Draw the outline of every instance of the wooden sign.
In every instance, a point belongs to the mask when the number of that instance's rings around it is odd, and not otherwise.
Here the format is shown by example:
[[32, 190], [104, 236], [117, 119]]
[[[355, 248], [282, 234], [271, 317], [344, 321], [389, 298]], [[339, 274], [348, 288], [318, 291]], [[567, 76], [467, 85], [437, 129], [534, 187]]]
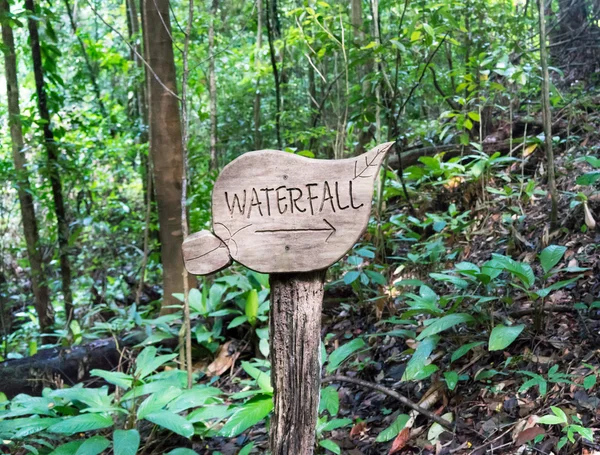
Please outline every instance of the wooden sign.
[[[342, 160], [315, 160], [279, 151], [267, 150], [246, 153], [227, 165], [220, 174], [213, 189], [213, 233], [204, 230], [190, 236], [182, 243], [186, 270], [195, 275], [207, 275], [228, 266], [232, 259], [256, 271], [270, 274], [270, 299], [271, 303], [269, 336], [270, 358], [272, 364], [271, 381], [274, 388], [274, 408], [270, 431], [270, 450], [273, 455], [286, 455], [290, 453], [313, 454], [320, 387], [320, 340], [321, 312], [325, 269], [338, 260], [358, 241], [368, 223], [375, 183], [381, 163], [394, 143], [385, 143], [358, 157]], [[295, 412], [290, 412], [289, 403], [295, 403]]]
[[213, 231], [226, 245], [232, 258], [249, 268], [262, 273], [300, 272], [323, 269], [338, 261], [356, 242], [362, 234], [369, 220], [375, 180], [384, 157], [393, 143], [385, 143], [356, 158], [340, 160], [316, 160], [279, 151], [267, 150], [246, 153], [227, 165], [220, 174], [213, 189]]

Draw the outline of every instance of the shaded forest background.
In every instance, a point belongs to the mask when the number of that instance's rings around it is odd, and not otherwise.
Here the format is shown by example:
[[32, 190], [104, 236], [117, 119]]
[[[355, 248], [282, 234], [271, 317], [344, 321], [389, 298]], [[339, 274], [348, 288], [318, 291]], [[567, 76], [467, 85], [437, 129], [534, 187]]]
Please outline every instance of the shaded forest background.
[[[593, 450], [598, 403], [591, 403], [599, 359], [587, 355], [598, 348], [597, 220], [600, 215], [598, 141], [600, 3], [595, 0], [555, 0], [542, 5], [529, 0], [353, 0], [349, 1], [215, 0], [201, 2], [64, 0], [59, 2], [0, 0], [4, 73], [0, 77], [0, 358], [6, 399], [83, 382], [91, 390], [107, 383], [117, 404], [140, 377], [139, 347], [157, 345], [141, 357], [146, 361], [168, 355], [152, 367], [159, 375], [186, 365], [196, 384], [221, 388], [195, 409], [174, 407], [189, 422], [176, 430], [157, 417], [151, 423], [179, 435], [188, 448], [236, 453], [242, 445], [261, 454], [266, 448], [261, 428], [272, 392], [255, 371], [268, 372], [268, 278], [237, 266], [212, 278], [199, 279], [184, 274], [180, 243], [187, 234], [210, 227], [210, 194], [219, 169], [247, 150], [278, 149], [308, 157], [335, 159], [356, 156], [385, 141], [396, 141], [377, 187], [372, 219], [365, 239], [328, 274], [323, 335], [330, 356], [326, 372], [332, 374], [351, 358], [350, 377], [395, 385], [407, 382], [414, 400], [424, 399], [424, 384], [446, 384], [445, 408], [460, 378], [468, 396], [498, 374], [569, 386], [587, 379], [585, 413], [563, 422], [569, 450]], [[340, 453], [387, 453], [391, 447], [358, 443], [345, 447], [343, 439], [376, 442], [366, 428], [383, 428], [400, 421], [395, 408], [371, 421], [358, 401], [346, 405], [355, 414], [336, 417], [345, 389], [329, 387], [328, 419], [318, 431], [320, 449]], [[0, 431], [9, 450], [25, 450], [28, 435], [15, 435], [9, 419], [41, 417], [21, 402], [4, 403]], [[450, 368], [450, 351], [462, 345], [476, 351], [497, 327], [508, 328], [501, 343], [474, 358], [470, 374]], [[483, 451], [505, 441], [484, 429], [476, 436], [429, 439], [424, 451], [441, 444], [453, 453], [481, 443]], [[555, 337], [585, 347], [555, 382], [546, 374], [564, 346], [547, 341]], [[146, 444], [139, 453], [159, 453], [172, 448], [140, 423], [140, 414], [115, 428], [139, 432]], [[81, 411], [81, 398], [45, 395], [46, 400], [75, 410], [44, 417], [66, 420]], [[563, 389], [550, 401], [540, 389], [528, 409], [541, 415], [565, 398]], [[260, 382], [254, 397], [238, 396], [238, 375]], [[249, 405], [263, 407], [241, 426], [230, 422]], [[517, 357], [493, 358], [521, 336]], [[398, 424], [380, 443], [398, 439], [407, 426]], [[535, 443], [544, 450], [559, 440], [559, 432]], [[456, 337], [449, 348], [436, 334], [451, 329]], [[198, 416], [204, 404], [229, 408]], [[528, 415], [508, 409], [511, 425]], [[225, 442], [250, 428], [250, 439]], [[388, 349], [380, 353], [374, 338], [382, 336]], [[90, 428], [100, 438], [112, 424]], [[403, 448], [419, 438], [404, 434]], [[100, 369], [132, 376], [128, 378], [96, 372]], [[36, 440], [35, 451], [52, 451]], [[476, 412], [471, 422], [488, 422]], [[537, 421], [515, 434], [539, 427]], [[47, 431], [56, 421], [30, 434]], [[582, 329], [584, 342], [573, 337]]]

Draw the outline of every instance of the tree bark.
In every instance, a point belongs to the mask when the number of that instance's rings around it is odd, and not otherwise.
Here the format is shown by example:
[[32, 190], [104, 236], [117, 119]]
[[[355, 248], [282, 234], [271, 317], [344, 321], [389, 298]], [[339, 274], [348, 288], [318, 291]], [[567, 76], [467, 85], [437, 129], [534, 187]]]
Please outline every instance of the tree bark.
[[19, 100], [19, 93], [16, 56], [13, 32], [9, 17], [10, 9], [8, 0], [0, 0], [0, 17], [2, 21], [2, 38], [5, 61], [5, 70], [8, 102], [9, 122], [12, 145], [12, 153], [16, 174], [15, 178], [21, 210], [25, 240], [31, 269], [32, 288], [41, 332], [47, 332], [54, 321], [53, 311], [49, 298], [49, 294], [39, 242], [39, 235], [31, 187], [29, 179], [25, 154]]
[[71, 287], [71, 267], [68, 252], [69, 229], [64, 201], [60, 176], [59, 150], [54, 138], [48, 106], [40, 44], [34, 0], [25, 0], [25, 7], [29, 12], [28, 25], [36, 89], [38, 109], [42, 124], [47, 160], [48, 173], [51, 185], [57, 224], [62, 287], [66, 317], [68, 322], [73, 318], [73, 301]]
[[278, 33], [278, 17], [276, 0], [266, 0], [266, 23], [271, 62], [275, 88], [275, 98], [276, 102], [275, 119], [275, 124], [277, 143], [279, 149], [283, 149], [283, 144], [281, 134], [281, 79], [278, 67], [277, 56], [275, 51], [274, 42]]
[[315, 442], [315, 432], [320, 392], [320, 339], [321, 315], [325, 270], [304, 273], [292, 274], [274, 274], [270, 275], [271, 299], [270, 332], [271, 381], [274, 389], [274, 413], [271, 421], [270, 436], [271, 455], [283, 455], [292, 454], [307, 455], [313, 453]]
[[255, 69], [257, 76], [254, 104], [254, 146], [255, 150], [260, 150], [262, 141], [260, 129], [261, 123], [261, 103], [260, 78], [261, 62], [262, 34], [263, 12], [263, 0], [257, 0], [257, 28], [255, 52]]
[[548, 186], [551, 197], [551, 207], [550, 222], [552, 227], [557, 227], [558, 198], [555, 179], [555, 172], [554, 157], [552, 145], [552, 131], [549, 92], [549, 83], [548, 60], [546, 41], [545, 18], [544, 4], [543, 0], [538, 0], [539, 21], [540, 43], [540, 58], [542, 70], [542, 109], [544, 128], [545, 144], [547, 163]]
[[156, 74], [149, 73], [146, 66], [148, 86], [149, 108], [150, 153], [152, 158], [160, 229], [161, 255], [163, 270], [163, 301], [161, 313], [175, 312], [176, 308], [168, 308], [180, 303], [173, 297], [173, 293], [181, 293], [183, 289], [182, 277], [183, 273], [181, 214], [181, 204], [183, 165], [182, 134], [179, 110], [179, 98], [176, 94], [177, 89], [168, 0], [143, 0], [143, 24], [145, 31], [145, 47], [148, 63]]
[[209, 68], [209, 87], [210, 109], [210, 168], [214, 170], [218, 168], [217, 141], [217, 93], [215, 67], [215, 48], [214, 44], [215, 32], [215, 19], [218, 8], [218, 0], [212, 0], [210, 16], [210, 22], [208, 34]]

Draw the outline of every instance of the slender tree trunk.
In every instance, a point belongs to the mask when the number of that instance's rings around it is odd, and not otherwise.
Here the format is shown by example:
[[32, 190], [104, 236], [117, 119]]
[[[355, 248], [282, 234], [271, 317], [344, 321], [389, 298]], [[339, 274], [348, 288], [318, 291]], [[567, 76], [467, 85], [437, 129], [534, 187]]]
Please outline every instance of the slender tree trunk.
[[208, 34], [209, 60], [209, 87], [210, 109], [210, 168], [214, 170], [218, 168], [217, 141], [217, 93], [215, 67], [215, 47], [214, 43], [215, 33], [215, 20], [218, 8], [218, 0], [212, 0], [212, 3], [210, 15], [211, 16]]
[[64, 2], [67, 12], [72, 30], [78, 41], [80, 46], [82, 55], [84, 59], [92, 87], [96, 96], [96, 99], [103, 118], [107, 119], [107, 112], [101, 97], [101, 93], [96, 74], [92, 65], [86, 49], [85, 44], [79, 35], [69, 0], [64, 0]]
[[179, 304], [172, 294], [182, 292], [183, 259], [181, 251], [182, 239], [182, 230], [181, 205], [183, 165], [182, 134], [179, 110], [179, 98], [176, 93], [177, 88], [168, 0], [143, 0], [143, 23], [145, 31], [145, 47], [148, 63], [155, 73], [147, 73], [149, 101], [150, 154], [153, 164], [155, 188], [157, 200], [160, 230], [161, 252], [163, 271], [163, 299], [162, 314], [172, 312], [176, 309], [167, 307]]
[[26, 159], [23, 150], [24, 146], [19, 99], [16, 56], [13, 32], [9, 17], [10, 9], [8, 0], [0, 0], [0, 19], [2, 23], [2, 38], [5, 61], [5, 70], [7, 89], [8, 107], [13, 159], [16, 173], [15, 177], [21, 209], [24, 233], [31, 270], [32, 287], [41, 331], [46, 333], [54, 321], [53, 310], [49, 300], [49, 294], [39, 242], [39, 233], [35, 213], [33, 197], [29, 180]]
[[266, 0], [266, 23], [272, 69], [275, 87], [276, 108], [275, 113], [275, 124], [277, 143], [279, 149], [283, 149], [283, 144], [281, 134], [281, 88], [280, 86], [281, 80], [278, 67], [277, 56], [275, 51], [274, 42], [276, 38], [275, 34], [277, 33], [279, 21], [278, 20], [276, 0]]
[[271, 382], [274, 389], [274, 410], [270, 431], [270, 447], [272, 455], [286, 455], [290, 454], [309, 455], [313, 453], [315, 442], [315, 432], [320, 391], [320, 343], [321, 315], [325, 271], [292, 274], [270, 274], [271, 302], [270, 327], [270, 357], [272, 364]]
[[52, 132], [50, 115], [48, 107], [41, 52], [34, 0], [25, 0], [25, 7], [29, 12], [28, 25], [38, 106], [39, 114], [43, 124], [44, 144], [47, 155], [48, 172], [51, 185], [57, 221], [57, 225], [62, 286], [66, 318], [68, 322], [73, 318], [73, 301], [71, 287], [71, 267], [68, 252], [69, 229], [63, 195], [60, 174], [59, 151]]
[[542, 107], [547, 163], [548, 185], [551, 198], [551, 208], [550, 221], [552, 227], [557, 227], [557, 221], [558, 199], [555, 178], [555, 172], [554, 157], [552, 145], [552, 136], [551, 117], [549, 93], [549, 84], [548, 59], [546, 41], [545, 18], [544, 4], [543, 0], [538, 0], [539, 21], [540, 43], [540, 58], [542, 70]]
[[255, 69], [257, 76], [254, 104], [254, 146], [255, 150], [260, 150], [262, 141], [260, 129], [261, 123], [261, 101], [260, 80], [261, 60], [262, 38], [263, 6], [263, 0], [257, 0], [257, 29], [255, 53]]

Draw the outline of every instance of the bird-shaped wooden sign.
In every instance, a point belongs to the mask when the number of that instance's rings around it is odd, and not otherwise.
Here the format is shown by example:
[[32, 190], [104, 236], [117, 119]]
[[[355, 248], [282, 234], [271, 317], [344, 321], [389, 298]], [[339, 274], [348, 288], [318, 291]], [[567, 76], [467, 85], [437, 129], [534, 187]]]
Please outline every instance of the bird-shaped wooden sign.
[[213, 232], [201, 231], [186, 238], [183, 243], [183, 253], [186, 269], [194, 275], [206, 275], [230, 266], [232, 259], [253, 270], [264, 273], [280, 273], [303, 272], [324, 269], [336, 262], [358, 241], [368, 223], [375, 183], [381, 163], [394, 142], [380, 145], [358, 157], [340, 160], [316, 160], [276, 150], [264, 150], [245, 153], [227, 165], [218, 176], [212, 195]]

